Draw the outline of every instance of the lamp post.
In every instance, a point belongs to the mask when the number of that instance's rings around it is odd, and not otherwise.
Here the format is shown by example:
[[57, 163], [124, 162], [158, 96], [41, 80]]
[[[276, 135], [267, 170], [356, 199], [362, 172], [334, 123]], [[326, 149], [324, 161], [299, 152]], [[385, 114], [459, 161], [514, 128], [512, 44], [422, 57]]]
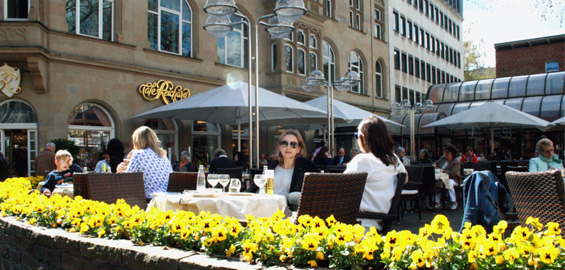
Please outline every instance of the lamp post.
[[328, 143], [328, 148], [330, 153], [334, 156], [335, 146], [334, 126], [333, 99], [333, 90], [334, 86], [338, 91], [343, 92], [352, 88], [356, 86], [360, 81], [360, 76], [357, 72], [349, 70], [345, 75], [334, 82], [329, 81], [331, 80], [326, 80], [324, 74], [320, 70], [315, 70], [306, 78], [304, 83], [302, 87], [305, 91], [310, 92], [315, 88], [323, 84], [327, 87], [327, 99]]
[[[258, 58], [258, 24], [265, 25], [272, 39], [282, 38], [287, 36], [294, 30], [293, 23], [300, 19], [302, 15], [306, 13], [306, 9], [303, 0], [277, 0], [274, 13], [262, 16], [254, 23], [254, 42], [249, 39], [250, 45], [248, 48], [248, 75], [249, 119], [249, 155], [250, 163], [253, 164], [253, 149], [255, 149], [255, 154], [256, 166], [259, 166], [260, 161], [259, 146], [259, 91]], [[234, 13], [238, 10], [235, 4], [235, 0], [207, 0], [204, 10], [209, 16], [203, 28], [213, 36], [219, 38], [225, 36], [232, 30], [234, 25], [241, 24], [245, 24], [251, 37], [251, 28], [249, 24], [243, 20], [235, 23], [231, 23], [230, 16], [234, 15], [244, 17]], [[253, 148], [253, 124], [252, 89], [252, 60], [254, 60], [255, 76], [255, 126], [256, 146]], [[251, 44], [255, 44], [255, 53], [254, 58], [251, 57], [252, 53], [252, 48]]]
[[418, 101], [413, 107], [408, 99], [404, 99], [401, 104], [397, 102], [393, 104], [392, 109], [392, 113], [397, 114], [410, 114], [410, 158], [411, 162], [416, 161], [416, 151], [415, 146], [416, 148], [415, 135], [415, 113], [422, 113], [426, 109], [433, 108], [433, 102], [429, 99], [425, 101], [425, 106]]

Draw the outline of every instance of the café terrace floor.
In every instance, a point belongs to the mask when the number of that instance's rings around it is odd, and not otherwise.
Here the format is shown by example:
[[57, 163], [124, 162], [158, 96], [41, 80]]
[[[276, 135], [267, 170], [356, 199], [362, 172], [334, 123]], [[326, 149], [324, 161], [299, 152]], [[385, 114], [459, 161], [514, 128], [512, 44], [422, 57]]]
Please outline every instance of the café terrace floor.
[[416, 208], [413, 212], [409, 210], [404, 214], [404, 218], [400, 220], [400, 225], [394, 222], [391, 229], [398, 231], [404, 230], [408, 230], [413, 233], [418, 234], [420, 228], [426, 224], [430, 224], [436, 214], [440, 214], [446, 216], [450, 223], [451, 228], [455, 231], [459, 231], [464, 211], [460, 204], [458, 209], [454, 210], [450, 210], [448, 204], [445, 210], [441, 209], [436, 209], [434, 214], [433, 210], [427, 209], [422, 208], [422, 220], [418, 222], [418, 212]]

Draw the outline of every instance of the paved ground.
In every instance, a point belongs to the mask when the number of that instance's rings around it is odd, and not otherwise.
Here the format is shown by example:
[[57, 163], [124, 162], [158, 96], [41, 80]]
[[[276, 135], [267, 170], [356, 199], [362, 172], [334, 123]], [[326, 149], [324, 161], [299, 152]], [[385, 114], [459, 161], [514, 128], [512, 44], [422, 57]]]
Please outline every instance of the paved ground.
[[461, 206], [456, 210], [451, 210], [447, 207], [445, 210], [441, 209], [436, 209], [435, 214], [432, 210], [426, 209], [422, 209], [422, 220], [418, 222], [418, 212], [416, 209], [414, 212], [408, 211], [404, 214], [404, 218], [400, 220], [400, 224], [396, 224], [394, 221], [392, 228], [397, 231], [404, 230], [408, 230], [416, 234], [418, 233], [420, 227], [422, 227], [426, 224], [430, 224], [436, 214], [440, 214], [445, 215], [448, 219], [450, 223], [451, 227], [454, 231], [459, 231], [461, 225], [461, 221], [463, 216], [463, 210]]

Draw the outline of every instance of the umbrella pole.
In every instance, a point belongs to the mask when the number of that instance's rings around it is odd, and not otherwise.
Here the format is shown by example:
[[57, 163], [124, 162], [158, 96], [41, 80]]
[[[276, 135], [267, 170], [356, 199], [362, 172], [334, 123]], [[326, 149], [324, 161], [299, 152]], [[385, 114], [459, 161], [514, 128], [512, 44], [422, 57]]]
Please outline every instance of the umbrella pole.
[[238, 117], [237, 124], [238, 140], [238, 152], [241, 152], [241, 124], [239, 119]]
[[494, 127], [491, 127], [491, 156], [494, 152]]

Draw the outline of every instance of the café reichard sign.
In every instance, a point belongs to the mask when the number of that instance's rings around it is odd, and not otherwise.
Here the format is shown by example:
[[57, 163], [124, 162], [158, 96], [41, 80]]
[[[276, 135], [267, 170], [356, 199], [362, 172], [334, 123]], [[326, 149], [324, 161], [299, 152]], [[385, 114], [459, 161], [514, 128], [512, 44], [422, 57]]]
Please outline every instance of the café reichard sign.
[[17, 68], [11, 67], [5, 64], [0, 68], [0, 91], [5, 94], [8, 98], [12, 97], [12, 96], [21, 92], [20, 81], [21, 81], [20, 70]]
[[171, 81], [160, 80], [156, 82], [150, 82], [143, 84], [138, 87], [138, 91], [142, 96], [145, 99], [149, 101], [154, 100], [161, 99], [166, 104], [180, 100], [181, 100], [190, 96], [190, 90], [179, 85], [175, 86], [173, 84]]

